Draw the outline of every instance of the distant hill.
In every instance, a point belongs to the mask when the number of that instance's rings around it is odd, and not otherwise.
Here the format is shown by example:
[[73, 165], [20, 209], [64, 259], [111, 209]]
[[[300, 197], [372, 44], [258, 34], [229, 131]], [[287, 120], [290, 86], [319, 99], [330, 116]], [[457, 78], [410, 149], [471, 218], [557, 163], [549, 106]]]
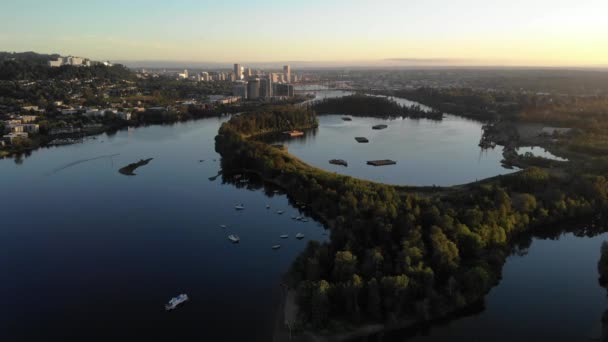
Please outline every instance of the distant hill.
[[119, 64], [113, 66], [95, 65], [88, 67], [81, 67], [66, 65], [59, 67], [51, 68], [48, 64], [49, 61], [62, 57], [58, 54], [41, 54], [33, 52], [0, 52], [0, 80], [8, 81], [23, 80], [69, 79], [78, 78], [97, 78], [113, 80], [118, 80], [127, 79], [131, 80], [135, 78], [134, 73], [124, 66]]
[[30, 52], [0, 52], [0, 61], [11, 60], [16, 60], [42, 64], [46, 64], [48, 61], [55, 60], [61, 56], [58, 54], [41, 54], [34, 52], [28, 51]]

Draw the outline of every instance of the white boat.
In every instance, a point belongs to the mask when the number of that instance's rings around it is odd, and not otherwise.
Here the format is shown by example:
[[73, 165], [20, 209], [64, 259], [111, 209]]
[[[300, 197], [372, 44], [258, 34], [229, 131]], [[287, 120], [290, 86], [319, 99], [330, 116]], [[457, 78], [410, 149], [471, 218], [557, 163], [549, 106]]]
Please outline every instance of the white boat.
[[310, 221], [306, 218], [304, 218], [300, 220], [302, 221], [300, 222], [308, 222]]
[[300, 233], [298, 233], [297, 235], [296, 233], [296, 238], [300, 240], [304, 238], [304, 234]]
[[281, 248], [281, 245], [274, 245], [273, 244], [272, 249], [276, 250]]
[[238, 235], [232, 234], [228, 236], [228, 238], [231, 242], [236, 243], [240, 242], [240, 239]]
[[286, 239], [290, 236], [287, 234], [283, 234], [285, 235], [280, 235], [280, 238], [282, 239]]
[[276, 213], [280, 215], [284, 214], [284, 211], [282, 210], [278, 210]]
[[301, 216], [297, 216], [295, 219], [295, 220], [300, 221], [304, 218]]
[[271, 207], [270, 203], [269, 205], [268, 203], [266, 206], [266, 209], [270, 209]]
[[243, 204], [238, 204], [240, 205], [235, 205], [235, 210], [244, 210], [245, 208]]
[[181, 294], [178, 296], [173, 298], [165, 305], [165, 309], [168, 311], [175, 309], [177, 306], [189, 300], [189, 298], [187, 294]]
[[227, 225], [223, 224], [222, 224], [218, 227], [223, 228], [225, 228], [223, 229], [227, 228]]

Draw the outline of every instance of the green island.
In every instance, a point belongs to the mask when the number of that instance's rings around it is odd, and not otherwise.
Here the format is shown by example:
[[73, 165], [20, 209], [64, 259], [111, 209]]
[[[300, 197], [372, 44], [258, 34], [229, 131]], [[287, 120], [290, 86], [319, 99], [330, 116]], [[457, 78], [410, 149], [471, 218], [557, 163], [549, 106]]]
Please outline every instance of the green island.
[[[281, 187], [293, 201], [306, 204], [313, 214], [330, 229], [331, 237], [328, 243], [311, 242], [293, 264], [285, 279], [289, 288], [287, 305], [297, 307], [297, 318], [289, 321], [291, 330], [304, 340], [310, 336], [338, 340], [385, 330], [397, 329], [450, 316], [479, 303], [499, 280], [507, 256], [513, 252], [521, 238], [537, 232], [548, 235], [558, 235], [570, 228], [567, 223], [584, 222], [582, 231], [602, 229], [608, 204], [608, 182], [606, 178], [606, 158], [592, 151], [580, 152], [573, 143], [589, 140], [589, 131], [565, 137], [551, 148], [568, 153], [569, 161], [564, 163], [544, 163], [532, 156], [526, 160], [527, 168], [509, 175], [495, 177], [469, 184], [450, 187], [424, 187], [390, 186], [332, 173], [307, 165], [284, 149], [279, 149], [265, 142], [264, 136], [292, 129], [305, 129], [317, 126], [315, 110], [293, 106], [268, 106], [236, 117], [222, 125], [216, 138], [216, 151], [222, 155], [223, 170], [247, 171], [258, 175], [266, 182]], [[531, 111], [523, 111], [520, 116], [510, 118], [509, 125], [493, 127], [500, 134], [518, 124], [526, 125]], [[550, 124], [555, 118], [544, 117], [543, 124]]]
[[133, 172], [139, 167], [147, 165], [149, 162], [153, 160], [153, 158], [150, 158], [146, 159], [142, 159], [136, 163], [132, 163], [126, 166], [119, 169], [119, 173], [129, 176], [133, 176], [137, 175]]

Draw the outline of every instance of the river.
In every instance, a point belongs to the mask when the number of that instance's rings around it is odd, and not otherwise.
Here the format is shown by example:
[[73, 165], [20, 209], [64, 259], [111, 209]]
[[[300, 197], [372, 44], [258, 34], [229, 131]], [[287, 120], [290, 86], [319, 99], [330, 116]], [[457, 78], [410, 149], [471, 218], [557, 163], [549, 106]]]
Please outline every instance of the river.
[[[309, 240], [327, 240], [327, 234], [317, 222], [295, 222], [289, 217], [302, 214], [280, 193], [248, 185], [246, 179], [237, 186], [219, 179], [210, 180], [220, 169], [219, 157], [214, 149], [214, 138], [221, 123], [228, 118], [214, 118], [167, 125], [132, 128], [88, 139], [83, 144], [40, 149], [25, 158], [0, 160], [0, 278], [0, 292], [4, 308], [0, 313], [0, 341], [105, 341], [129, 339], [151, 341], [184, 340], [269, 341], [274, 327], [275, 309], [280, 297], [279, 284], [284, 273]], [[424, 337], [400, 333], [386, 335], [383, 340], [439, 341], [453, 336], [461, 340], [533, 340], [583, 339], [597, 335], [601, 314], [607, 307], [605, 291], [598, 286], [595, 268], [603, 235], [592, 238], [579, 238], [569, 234], [558, 240], [534, 240], [526, 257], [513, 256], [508, 259], [501, 283], [488, 294], [485, 311], [429, 330]], [[377, 157], [399, 159], [399, 167], [413, 165], [417, 171], [410, 174], [390, 171], [386, 181], [411, 184], [447, 184], [463, 182], [494, 173], [476, 174], [479, 151], [475, 143], [480, 134], [476, 123], [448, 116], [444, 122], [448, 129], [437, 128], [440, 123], [423, 120], [392, 120], [387, 130], [377, 132], [379, 138], [391, 138], [391, 129], [407, 129], [407, 139], [421, 138], [415, 149], [399, 145]], [[358, 119], [346, 124], [337, 116], [323, 117], [317, 134], [289, 143], [291, 152], [310, 162], [298, 146], [306, 147], [312, 138], [318, 146], [325, 131], [345, 129], [349, 138], [356, 129], [365, 130], [375, 143], [370, 127], [375, 119]], [[471, 140], [464, 154], [471, 176], [457, 166], [445, 171], [458, 157], [432, 164], [429, 141], [451, 139], [455, 136]], [[187, 293], [192, 299], [171, 313], [164, 310], [164, 304], [179, 293]], [[136, 176], [124, 176], [117, 171], [122, 167], [145, 158], [155, 158], [135, 171]], [[419, 149], [415, 163], [389, 151], [404, 149], [412, 153]], [[345, 158], [340, 139], [330, 146], [331, 157]], [[355, 157], [364, 147], [350, 143], [352, 152], [350, 163], [357, 164]], [[318, 164], [326, 168], [330, 153], [319, 151]], [[242, 240], [237, 246], [227, 241], [228, 234], [238, 234]], [[307, 235], [303, 242], [293, 239], [298, 231]], [[461, 133], [454, 130], [459, 127], [474, 127]], [[233, 207], [242, 203], [246, 209], [238, 212]], [[283, 246], [278, 250], [270, 249], [275, 243]], [[280, 234], [289, 234], [289, 238], [281, 241]], [[275, 210], [285, 210], [285, 215], [278, 215]], [[386, 172], [381, 168], [364, 171]], [[358, 170], [350, 166], [343, 170]]]
[[[208, 179], [217, 174], [220, 166], [219, 157], [214, 150], [214, 138], [223, 119], [207, 119], [171, 125], [144, 127], [120, 131], [112, 135], [104, 134], [80, 144], [38, 150], [18, 163], [11, 159], [0, 160], [0, 213], [2, 220], [0, 231], [0, 293], [4, 309], [0, 311], [0, 341], [116, 341], [128, 339], [141, 341], [198, 340], [248, 341], [253, 340], [267, 341], [271, 338], [282, 276], [310, 239], [322, 241], [327, 238], [322, 227], [312, 220], [308, 223], [292, 221], [291, 216], [301, 214], [289, 204], [286, 196], [269, 191], [241, 188]], [[173, 312], [165, 312], [164, 306], [170, 298], [186, 292], [192, 299]], [[145, 158], [154, 158], [150, 163], [137, 169], [136, 176], [124, 176], [117, 171], [122, 167]], [[233, 246], [227, 238], [232, 233], [240, 235], [241, 242]], [[233, 207], [242, 202], [246, 209], [238, 213]], [[299, 231], [307, 237], [301, 241], [294, 239]], [[282, 244], [281, 250], [271, 250], [274, 244]], [[279, 239], [281, 234], [289, 234], [288, 240]], [[279, 216], [275, 210], [286, 210], [285, 214]]]

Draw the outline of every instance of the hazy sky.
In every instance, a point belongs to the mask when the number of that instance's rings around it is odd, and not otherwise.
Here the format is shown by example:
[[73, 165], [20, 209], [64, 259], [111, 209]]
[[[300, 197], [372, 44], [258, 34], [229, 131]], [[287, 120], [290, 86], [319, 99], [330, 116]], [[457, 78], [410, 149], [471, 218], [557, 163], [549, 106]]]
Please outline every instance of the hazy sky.
[[0, 0], [0, 50], [50, 52], [113, 60], [166, 60], [220, 62], [323, 61], [365, 61], [396, 58], [433, 59], [456, 59], [455, 63], [465, 64], [520, 65], [608, 65], [608, 0], [305, 0], [213, 0], [102, 0]]

